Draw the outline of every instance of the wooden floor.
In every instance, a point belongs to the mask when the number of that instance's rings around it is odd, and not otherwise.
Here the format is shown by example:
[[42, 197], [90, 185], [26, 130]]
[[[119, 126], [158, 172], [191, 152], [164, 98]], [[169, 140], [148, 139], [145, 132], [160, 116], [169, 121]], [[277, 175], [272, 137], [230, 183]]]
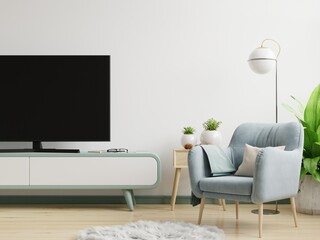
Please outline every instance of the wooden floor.
[[[175, 220], [196, 223], [198, 214], [199, 207], [193, 207], [190, 205], [176, 205], [174, 211], [171, 211], [169, 205], [148, 204], [150, 205], [137, 205], [133, 212], [128, 211], [125, 205], [27, 205], [23, 206], [19, 205], [0, 205], [0, 240], [29, 240], [42, 239], [51, 240], [55, 239], [64, 240], [76, 240], [78, 232], [83, 229], [93, 226], [101, 226], [121, 224], [139, 220]], [[223, 211], [221, 207], [217, 205], [207, 204], [204, 209], [202, 225], [215, 225], [224, 230], [227, 240], [239, 239], [258, 239], [258, 216], [250, 212], [257, 207], [254, 205], [240, 204], [239, 213], [239, 220], [236, 222], [234, 205], [228, 204], [227, 211]], [[320, 215], [317, 216], [298, 214], [298, 228], [294, 227], [293, 220], [289, 205], [279, 205], [280, 214], [276, 215], [264, 215], [263, 239], [278, 239], [303, 240], [320, 239]], [[266, 208], [274, 208], [274, 206], [265, 205]]]

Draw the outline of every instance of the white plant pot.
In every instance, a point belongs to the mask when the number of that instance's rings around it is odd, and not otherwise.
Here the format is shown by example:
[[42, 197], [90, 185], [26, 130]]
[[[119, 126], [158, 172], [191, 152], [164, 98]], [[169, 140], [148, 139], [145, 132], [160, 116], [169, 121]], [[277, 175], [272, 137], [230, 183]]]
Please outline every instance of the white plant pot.
[[[197, 140], [195, 135], [193, 134], [183, 134], [181, 137], [181, 143], [184, 148], [186, 148], [186, 144], [187, 145], [192, 145], [192, 147], [196, 145], [196, 140]], [[189, 146], [190, 149], [191, 146]]]
[[211, 131], [207, 130], [205, 130], [201, 133], [200, 140], [201, 144], [206, 145], [220, 145], [222, 139], [221, 132], [216, 130]]
[[314, 180], [311, 175], [306, 175], [302, 181], [300, 185], [300, 189], [297, 196], [296, 197], [296, 208], [297, 212], [307, 214], [315, 215], [319, 215], [320, 213], [320, 183]]

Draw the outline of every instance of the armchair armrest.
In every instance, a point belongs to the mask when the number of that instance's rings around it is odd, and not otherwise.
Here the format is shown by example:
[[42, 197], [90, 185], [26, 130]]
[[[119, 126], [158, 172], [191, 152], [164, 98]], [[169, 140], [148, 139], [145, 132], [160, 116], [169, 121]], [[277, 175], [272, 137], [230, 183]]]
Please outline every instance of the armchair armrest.
[[252, 202], [257, 204], [265, 202], [278, 200], [288, 198], [296, 195], [298, 191], [299, 184], [299, 180], [302, 157], [302, 152], [299, 148], [292, 151], [284, 151], [274, 148], [269, 148], [269, 147], [260, 151], [257, 157], [256, 162], [253, 178]]
[[202, 196], [202, 192], [199, 187], [199, 183], [201, 179], [207, 177], [210, 171], [210, 169], [209, 164], [207, 158], [204, 153], [203, 149], [199, 146], [196, 146], [189, 151], [188, 158], [188, 166], [190, 179], [191, 187], [193, 193], [196, 197], [201, 198]]

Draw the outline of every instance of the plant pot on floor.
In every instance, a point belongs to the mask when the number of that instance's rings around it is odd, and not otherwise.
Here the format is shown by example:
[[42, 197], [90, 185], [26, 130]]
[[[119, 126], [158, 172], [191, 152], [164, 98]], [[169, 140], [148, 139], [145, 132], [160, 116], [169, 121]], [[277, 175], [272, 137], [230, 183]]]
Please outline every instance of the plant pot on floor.
[[302, 213], [316, 215], [320, 214], [320, 183], [314, 180], [311, 175], [306, 175], [303, 179], [300, 185], [300, 189], [296, 198], [296, 208], [297, 212]]

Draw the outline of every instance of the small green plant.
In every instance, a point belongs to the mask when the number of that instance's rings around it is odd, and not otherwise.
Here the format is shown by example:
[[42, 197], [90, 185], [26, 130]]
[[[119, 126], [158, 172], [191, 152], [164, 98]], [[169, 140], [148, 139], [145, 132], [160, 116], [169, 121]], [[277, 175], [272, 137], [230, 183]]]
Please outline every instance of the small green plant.
[[185, 134], [194, 134], [195, 133], [195, 129], [189, 126], [190, 127], [184, 127], [183, 132]]
[[212, 118], [209, 119], [205, 122], [203, 124], [204, 129], [210, 131], [212, 131], [217, 130], [222, 122], [220, 121], [218, 121]]

